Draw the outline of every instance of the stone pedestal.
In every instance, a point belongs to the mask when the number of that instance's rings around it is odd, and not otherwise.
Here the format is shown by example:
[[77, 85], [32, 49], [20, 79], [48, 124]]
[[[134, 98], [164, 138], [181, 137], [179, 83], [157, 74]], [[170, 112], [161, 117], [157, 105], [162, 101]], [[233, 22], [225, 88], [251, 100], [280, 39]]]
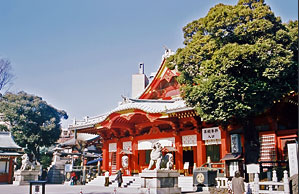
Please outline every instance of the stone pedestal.
[[140, 192], [148, 194], [148, 193], [153, 194], [180, 194], [182, 189], [178, 187], [178, 181], [179, 173], [175, 170], [143, 170], [139, 175], [141, 178], [141, 185]]
[[17, 170], [14, 174], [15, 181], [13, 181], [13, 185], [29, 185], [29, 182], [32, 181], [37, 181], [38, 179], [39, 173], [40, 175], [40, 170], [38, 169], [34, 169], [36, 170]]

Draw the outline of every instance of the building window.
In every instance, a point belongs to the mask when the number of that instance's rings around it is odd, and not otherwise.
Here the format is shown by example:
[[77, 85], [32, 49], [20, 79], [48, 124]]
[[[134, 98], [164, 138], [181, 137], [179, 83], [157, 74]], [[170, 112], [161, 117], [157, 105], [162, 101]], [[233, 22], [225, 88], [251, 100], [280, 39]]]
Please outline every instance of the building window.
[[207, 157], [210, 156], [211, 161], [214, 162], [219, 162], [220, 160], [220, 146], [218, 145], [206, 145], [206, 151]]
[[228, 168], [229, 166], [229, 175], [230, 177], [234, 177], [235, 172], [239, 170], [238, 161], [232, 161], [231, 163], [230, 161]]
[[0, 161], [0, 173], [8, 173], [8, 162], [6, 161]]

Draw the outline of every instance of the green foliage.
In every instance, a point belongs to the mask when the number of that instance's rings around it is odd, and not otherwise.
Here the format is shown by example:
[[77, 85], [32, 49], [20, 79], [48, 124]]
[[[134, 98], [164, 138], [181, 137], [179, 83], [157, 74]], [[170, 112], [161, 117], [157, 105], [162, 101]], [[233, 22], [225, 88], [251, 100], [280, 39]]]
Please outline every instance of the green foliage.
[[19, 92], [18, 94], [8, 93], [3, 96], [0, 102], [0, 112], [5, 114], [5, 119], [11, 123], [12, 127], [11, 131], [13, 136], [16, 143], [22, 147], [27, 147], [28, 150], [35, 155], [35, 156], [39, 161], [40, 147], [44, 146], [48, 147], [55, 143], [59, 137], [60, 133], [60, 122], [61, 118], [67, 119], [67, 115], [65, 111], [60, 111], [49, 105], [40, 97], [28, 94], [24, 92]]
[[74, 166], [81, 166], [82, 160], [79, 158], [74, 161]]
[[8, 127], [5, 125], [0, 124], [0, 131], [5, 131], [5, 132], [9, 131]]
[[243, 118], [261, 113], [266, 109], [273, 105], [273, 101], [280, 99], [287, 93], [293, 90], [297, 92], [298, 74], [298, 21], [291, 21], [287, 24], [283, 24], [280, 18], [275, 16], [268, 5], [261, 0], [240, 0], [236, 6], [219, 4], [212, 8], [205, 17], [194, 21], [188, 24], [183, 28], [185, 41], [184, 40], [185, 47], [177, 50], [176, 54], [167, 59], [166, 64], [172, 69], [176, 64], [181, 74], [178, 80], [182, 86], [181, 90], [182, 96], [186, 101], [188, 105], [195, 107], [200, 116], [206, 121], [219, 121], [226, 124], [232, 117]]
[[43, 167], [44, 168], [45, 168], [49, 167], [52, 161], [52, 155], [48, 154], [44, 154], [46, 153], [40, 155], [40, 162]]
[[16, 170], [17, 170], [21, 168], [22, 164], [22, 160], [21, 156], [19, 157], [17, 157], [16, 162], [16, 168], [15, 166]]

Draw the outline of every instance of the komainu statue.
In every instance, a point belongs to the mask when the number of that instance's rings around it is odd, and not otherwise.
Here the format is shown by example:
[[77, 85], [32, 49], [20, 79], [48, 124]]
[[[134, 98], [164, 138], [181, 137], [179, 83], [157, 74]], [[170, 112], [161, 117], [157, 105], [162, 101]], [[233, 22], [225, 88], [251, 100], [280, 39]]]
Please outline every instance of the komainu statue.
[[167, 153], [163, 159], [164, 163], [166, 163], [165, 165], [166, 169], [165, 167], [166, 170], [171, 170], [173, 167], [174, 162], [173, 159], [173, 155], [171, 153]]
[[31, 170], [35, 169], [35, 165], [34, 162], [30, 162], [29, 157], [27, 154], [25, 154], [21, 157], [22, 159], [22, 165], [20, 169], [21, 171], [26, 170]]
[[156, 142], [152, 144], [152, 150], [150, 156], [150, 162], [148, 168], [144, 169], [147, 170], [151, 170], [151, 168], [152, 168], [155, 163], [156, 165], [155, 171], [156, 170], [162, 169], [161, 168], [161, 164], [163, 156], [162, 155], [162, 147], [160, 143], [158, 142]]
[[125, 169], [127, 169], [129, 164], [129, 159], [127, 155], [123, 155], [125, 156], [122, 156], [122, 167]]

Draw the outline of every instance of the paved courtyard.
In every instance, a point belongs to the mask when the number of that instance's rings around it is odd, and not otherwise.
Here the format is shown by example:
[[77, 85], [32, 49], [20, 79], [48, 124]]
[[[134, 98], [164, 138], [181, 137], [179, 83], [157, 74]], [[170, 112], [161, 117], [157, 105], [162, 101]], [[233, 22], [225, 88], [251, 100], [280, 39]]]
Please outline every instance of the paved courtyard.
[[[65, 185], [47, 184], [46, 187], [46, 194], [80, 194], [81, 188], [83, 194], [111, 194], [115, 193], [114, 188], [106, 188], [102, 186], [95, 186], [81, 185], [77, 185], [73, 186]], [[8, 185], [2, 184], [4, 185], [0, 185], [0, 194], [29, 194], [29, 185], [16, 186], [14, 185]], [[116, 193], [119, 194], [126, 194], [131, 193], [129, 194], [139, 193], [138, 189], [130, 188], [116, 188]], [[198, 192], [203, 194], [207, 194], [209, 192]], [[33, 194], [35, 194], [34, 189], [33, 190]], [[41, 194], [41, 189], [39, 193], [40, 194]]]

